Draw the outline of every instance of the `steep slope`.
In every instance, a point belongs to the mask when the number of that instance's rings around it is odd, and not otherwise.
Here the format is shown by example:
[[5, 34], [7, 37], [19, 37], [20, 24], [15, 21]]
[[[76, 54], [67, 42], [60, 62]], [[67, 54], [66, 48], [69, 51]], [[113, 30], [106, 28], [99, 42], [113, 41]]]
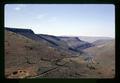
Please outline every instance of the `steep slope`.
[[55, 36], [42, 34], [34, 34], [34, 32], [30, 29], [22, 29], [18, 28], [20, 29], [16, 28], [5, 28], [6, 30], [11, 31], [24, 36], [33, 40], [46, 43], [48, 45], [51, 47], [55, 48], [56, 49], [57, 47], [57, 50], [63, 52], [67, 52], [73, 55], [79, 55], [79, 53], [75, 52], [77, 51], [71, 50], [70, 51], [69, 47], [66, 42]]
[[95, 60], [97, 64], [100, 64], [98, 66], [99, 70], [98, 71], [103, 73], [100, 73], [104, 75], [102, 76], [107, 76], [114, 77], [115, 75], [115, 40], [112, 40], [107, 43], [105, 43], [101, 45], [101, 44], [94, 47], [89, 48], [84, 50], [86, 52], [94, 56], [94, 60]]
[[16, 28], [5, 28], [6, 30], [11, 31], [15, 33], [17, 33], [31, 39], [37, 41], [41, 41], [46, 42], [42, 39], [44, 38], [39, 37], [36, 35], [34, 33], [31, 29], [24, 29], [18, 28], [20, 29]]
[[58, 46], [62, 48], [65, 48], [69, 45], [65, 44], [67, 43], [63, 41], [59, 38], [55, 36], [42, 34], [37, 34], [39, 38], [40, 37], [44, 38], [44, 40], [45, 40], [52, 43], [53, 45], [54, 43], [54, 46], [58, 47], [56, 46]]
[[65, 42], [61, 40], [57, 37], [49, 35], [39, 34], [34, 34], [34, 32], [30, 29], [22, 29], [18, 28], [20, 29], [16, 28], [6, 28], [6, 30], [14, 32], [29, 38], [36, 41], [42, 41], [54, 47], [66, 47], [67, 46]]
[[[20, 72], [24, 72], [22, 73], [26, 72], [27, 74], [27, 76], [33, 76], [38, 74], [38, 71], [38, 69], [43, 67], [47, 67], [50, 68], [55, 66], [51, 64], [53, 63], [53, 62], [69, 56], [71, 55], [68, 54], [63, 52], [63, 53], [60, 52], [56, 50], [56, 49], [49, 46], [43, 42], [37, 42], [23, 36], [10, 31], [5, 30], [5, 73], [6, 77], [11, 78], [17, 77], [17, 73]], [[21, 78], [24, 77], [23, 73], [21, 77]], [[40, 72], [41, 72], [43, 71], [39, 71]]]

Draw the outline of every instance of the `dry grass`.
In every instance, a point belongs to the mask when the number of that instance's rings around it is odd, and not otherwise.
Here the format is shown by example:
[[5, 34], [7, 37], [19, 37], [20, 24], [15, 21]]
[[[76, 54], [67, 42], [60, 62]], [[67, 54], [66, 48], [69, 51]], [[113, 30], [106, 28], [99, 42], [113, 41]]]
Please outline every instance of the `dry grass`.
[[115, 41], [114, 40], [109, 42], [105, 44], [104, 44], [101, 46], [92, 47], [85, 50], [85, 52], [91, 53], [94, 57], [95, 62], [96, 60], [97, 65], [96, 66], [98, 69], [96, 72], [100, 73], [101, 75], [102, 76], [106, 78], [106, 77], [110, 77], [111, 78], [115, 76]]
[[[35, 78], [33, 77], [42, 78], [103, 78], [108, 77], [110, 78], [114, 76], [114, 62], [115, 64], [114, 57], [114, 44], [112, 43], [99, 48], [91, 48], [86, 50], [86, 51], [91, 53], [96, 54], [95, 61], [96, 61], [96, 64], [91, 63], [90, 64], [85, 60], [83, 56], [73, 57], [66, 53], [58, 51], [57, 49], [51, 47], [42, 41], [40, 42], [35, 41], [23, 36], [9, 31], [5, 31], [5, 74], [6, 78]], [[96, 68], [91, 68], [94, 66]], [[98, 63], [99, 61], [99, 64], [97, 64]], [[107, 73], [106, 71], [107, 69]]]

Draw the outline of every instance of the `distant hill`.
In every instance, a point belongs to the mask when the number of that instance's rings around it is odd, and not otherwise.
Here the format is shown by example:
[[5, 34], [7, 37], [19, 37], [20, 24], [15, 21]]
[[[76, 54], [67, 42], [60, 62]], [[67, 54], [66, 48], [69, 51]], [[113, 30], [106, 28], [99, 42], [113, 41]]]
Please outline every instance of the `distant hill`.
[[108, 37], [97, 37], [85, 36], [79, 36], [79, 40], [80, 39], [84, 41], [88, 41], [86, 42], [92, 43], [98, 40], [110, 40], [114, 38]]
[[95, 46], [91, 43], [89, 43], [81, 40], [77, 37], [59, 37], [60, 39], [66, 42], [71, 50], [73, 49], [74, 50], [79, 51], [90, 47]]
[[93, 44], [97, 46], [98, 45], [106, 44], [114, 40], [112, 39], [100, 39], [93, 42]]

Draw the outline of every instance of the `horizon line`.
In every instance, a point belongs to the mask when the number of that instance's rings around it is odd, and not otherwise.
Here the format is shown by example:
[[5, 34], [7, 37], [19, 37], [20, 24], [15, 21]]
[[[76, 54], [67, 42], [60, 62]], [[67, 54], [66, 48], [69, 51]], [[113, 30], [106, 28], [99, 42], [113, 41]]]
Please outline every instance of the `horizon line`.
[[85, 37], [105, 37], [109, 38], [107, 37], [111, 38], [115, 38], [116, 37], [108, 36], [104, 36], [100, 35], [102, 36], [90, 35], [91, 36], [85, 35], [57, 35], [44, 33], [35, 33], [33, 29], [29, 28], [25, 28], [15, 27], [17, 28], [11, 27], [5, 27], [3, 28], [7, 28], [20, 29], [27, 29], [31, 30], [36, 34], [42, 34], [47, 35], [58, 36], [71, 37], [77, 37], [75, 36], [80, 37], [80, 36]]

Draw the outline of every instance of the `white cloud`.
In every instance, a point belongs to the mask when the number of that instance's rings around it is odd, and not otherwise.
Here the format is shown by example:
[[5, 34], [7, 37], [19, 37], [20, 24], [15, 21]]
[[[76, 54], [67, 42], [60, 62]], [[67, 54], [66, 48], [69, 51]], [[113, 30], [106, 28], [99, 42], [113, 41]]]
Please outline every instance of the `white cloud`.
[[18, 4], [20, 5], [17, 5], [14, 9], [17, 11], [21, 10], [23, 8], [27, 6], [23, 4]]
[[18, 11], [22, 8], [19, 7], [14, 8], [16, 11]]

